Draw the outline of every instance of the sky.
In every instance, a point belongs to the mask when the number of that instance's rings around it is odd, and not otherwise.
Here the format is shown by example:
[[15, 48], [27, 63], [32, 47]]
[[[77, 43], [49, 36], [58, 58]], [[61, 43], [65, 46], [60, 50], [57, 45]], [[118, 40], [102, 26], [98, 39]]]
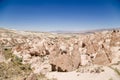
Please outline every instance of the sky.
[[76, 31], [93, 30], [98, 29], [115, 28], [119, 28], [120, 26], [120, 0], [0, 0], [0, 27], [13, 29], [22, 30], [44, 31]]

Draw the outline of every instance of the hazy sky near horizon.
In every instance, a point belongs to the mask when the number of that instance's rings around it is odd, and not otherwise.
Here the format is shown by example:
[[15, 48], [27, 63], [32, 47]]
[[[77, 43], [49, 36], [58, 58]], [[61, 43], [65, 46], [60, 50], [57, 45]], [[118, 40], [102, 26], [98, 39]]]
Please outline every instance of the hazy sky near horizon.
[[116, 28], [120, 27], [120, 0], [0, 0], [0, 27], [7, 28], [17, 29], [20, 30], [26, 30], [45, 31], [54, 31], [58, 30], [71, 31], [91, 30], [93, 29], [112, 28]]

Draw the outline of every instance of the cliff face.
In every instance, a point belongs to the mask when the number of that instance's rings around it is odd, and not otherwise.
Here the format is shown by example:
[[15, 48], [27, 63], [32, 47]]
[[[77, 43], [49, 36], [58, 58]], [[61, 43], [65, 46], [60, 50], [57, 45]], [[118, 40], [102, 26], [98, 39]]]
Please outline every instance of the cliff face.
[[[88, 34], [64, 34], [46, 33], [26, 32], [22, 31], [8, 30], [0, 30], [0, 36], [1, 52], [0, 54], [3, 59], [4, 59], [3, 55], [2, 50], [11, 48], [12, 49], [12, 53], [20, 58], [22, 58], [22, 63], [24, 64], [28, 63], [31, 65], [31, 69], [35, 72], [33, 73], [41, 73], [39, 72], [45, 73], [49, 71], [58, 71], [62, 72], [71, 71], [78, 69], [81, 66], [103, 65], [108, 65], [119, 62], [120, 60], [120, 30], [115, 30], [107, 31], [107, 30], [99, 32], [96, 32]], [[1, 60], [0, 62], [3, 61], [5, 60]]]

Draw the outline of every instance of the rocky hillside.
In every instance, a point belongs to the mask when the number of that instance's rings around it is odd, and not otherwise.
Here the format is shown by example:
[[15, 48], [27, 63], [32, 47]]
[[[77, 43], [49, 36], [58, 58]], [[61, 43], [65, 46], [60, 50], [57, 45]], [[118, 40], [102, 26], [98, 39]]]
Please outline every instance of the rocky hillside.
[[32, 72], [35, 74], [41, 74], [39, 73], [45, 74], [48, 72], [54, 71], [63, 72], [68, 72], [77, 70], [81, 70], [81, 68], [89, 66], [100, 65], [105, 66], [109, 66], [116, 63], [120, 62], [120, 31], [119, 29], [115, 30], [107, 30], [96, 32], [86, 34], [74, 33], [60, 34], [60, 33], [34, 32], [20, 31], [4, 29], [0, 29], [0, 62], [9, 62], [7, 61], [11, 59], [6, 59], [4, 55], [6, 50], [10, 50], [12, 54], [16, 56], [21, 59], [21, 64], [29, 64]]

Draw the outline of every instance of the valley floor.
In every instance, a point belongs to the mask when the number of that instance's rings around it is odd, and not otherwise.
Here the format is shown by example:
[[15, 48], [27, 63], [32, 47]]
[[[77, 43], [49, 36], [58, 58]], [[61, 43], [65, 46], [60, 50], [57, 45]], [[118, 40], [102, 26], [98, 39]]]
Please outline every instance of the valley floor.
[[82, 73], [74, 71], [72, 72], [51, 72], [46, 75], [49, 79], [52, 78], [56, 78], [58, 80], [120, 80], [120, 75], [119, 75], [112, 69], [108, 67], [104, 67], [104, 70], [106, 71], [99, 73]]

